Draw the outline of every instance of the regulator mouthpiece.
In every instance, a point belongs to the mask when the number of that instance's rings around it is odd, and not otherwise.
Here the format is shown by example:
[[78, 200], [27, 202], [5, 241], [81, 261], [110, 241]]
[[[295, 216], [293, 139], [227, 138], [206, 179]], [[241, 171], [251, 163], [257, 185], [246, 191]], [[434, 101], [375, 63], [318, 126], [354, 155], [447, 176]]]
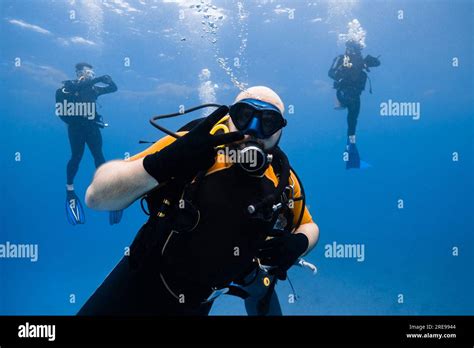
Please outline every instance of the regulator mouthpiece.
[[255, 173], [260, 171], [271, 163], [273, 156], [270, 154], [268, 154], [257, 144], [250, 143], [252, 144], [246, 144], [240, 151], [240, 159], [239, 164], [243, 170], [249, 173]]

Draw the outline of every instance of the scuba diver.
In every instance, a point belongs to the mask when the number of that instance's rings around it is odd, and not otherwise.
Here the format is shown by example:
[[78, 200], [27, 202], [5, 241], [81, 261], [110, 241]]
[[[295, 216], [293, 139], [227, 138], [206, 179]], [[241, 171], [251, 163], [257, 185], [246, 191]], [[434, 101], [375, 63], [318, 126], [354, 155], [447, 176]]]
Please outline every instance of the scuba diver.
[[208, 106], [219, 107], [207, 117], [191, 121], [175, 133], [159, 125], [155, 120], [182, 115], [178, 113], [153, 117], [151, 124], [168, 134], [144, 151], [127, 160], [107, 162], [97, 170], [86, 194], [86, 202], [89, 208], [100, 210], [121, 210], [140, 198], [143, 209], [150, 217], [138, 232], [130, 247], [129, 255], [125, 255], [80, 310], [77, 315], [208, 315], [214, 300], [224, 293], [243, 298], [249, 315], [282, 315], [275, 289], [276, 281], [286, 279], [288, 269], [295, 264], [303, 265], [301, 258], [315, 246], [319, 238], [319, 230], [306, 207], [303, 187], [284, 152], [278, 146], [286, 120], [283, 116], [284, 105], [279, 96], [270, 88], [260, 86], [250, 88], [240, 93], [231, 107], [208, 104], [190, 109], [186, 113]]
[[[117, 87], [110, 76], [104, 75], [96, 78], [92, 65], [85, 63], [79, 63], [75, 65], [77, 80], [63, 81], [63, 86], [56, 91], [56, 114], [67, 124], [69, 141], [71, 149], [71, 157], [67, 165], [66, 204], [66, 215], [69, 223], [73, 225], [85, 223], [85, 217], [82, 205], [74, 190], [73, 182], [83, 155], [86, 143], [94, 159], [96, 169], [105, 162], [102, 147], [102, 137], [100, 129], [108, 126], [96, 111], [96, 101], [99, 96], [117, 91]], [[110, 225], [121, 221], [122, 211], [110, 211], [109, 216]], [[107, 86], [97, 86], [98, 82]]]
[[[360, 96], [365, 87], [368, 76], [366, 72], [370, 72], [370, 67], [376, 67], [380, 65], [379, 57], [375, 57], [368, 55], [364, 58], [361, 51], [364, 45], [354, 40], [350, 40], [346, 42], [346, 51], [344, 55], [340, 55], [334, 58], [332, 65], [328, 73], [329, 77], [334, 80], [334, 87], [337, 91], [337, 104], [336, 109], [341, 109], [348, 108], [347, 121], [348, 127], [347, 134], [348, 138], [346, 147], [348, 158], [346, 162], [346, 169], [361, 167], [360, 157], [356, 145], [356, 127], [360, 109]], [[370, 86], [370, 94], [372, 90]]]

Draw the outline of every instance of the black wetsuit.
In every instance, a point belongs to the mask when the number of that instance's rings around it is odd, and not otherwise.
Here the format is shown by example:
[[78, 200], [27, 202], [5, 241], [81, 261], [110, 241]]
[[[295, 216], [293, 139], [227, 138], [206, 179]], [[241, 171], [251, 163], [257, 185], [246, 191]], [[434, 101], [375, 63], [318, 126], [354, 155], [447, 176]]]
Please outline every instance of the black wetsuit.
[[[260, 202], [262, 198], [275, 191], [275, 182], [280, 169], [278, 161], [274, 161], [272, 174], [256, 177], [250, 176], [235, 165], [227, 168], [214, 169], [187, 187], [183, 196], [183, 186], [172, 182], [150, 192], [145, 196], [150, 217], [137, 234], [130, 247], [130, 255], [123, 258], [79, 311], [77, 315], [208, 315], [213, 301], [205, 302], [214, 289], [226, 287], [232, 282], [241, 285], [253, 298], [246, 298], [246, 307], [249, 315], [281, 315], [281, 309], [273, 286], [268, 292], [260, 290], [251, 279], [261, 283], [261, 272], [255, 277], [256, 265], [254, 261], [258, 247], [275, 225], [278, 215], [270, 214], [271, 219], [265, 221], [251, 217], [247, 209], [249, 205]], [[300, 223], [306, 223], [312, 221], [308, 211], [300, 201], [285, 216], [286, 221], [292, 221], [285, 228], [293, 228], [303, 209], [304, 216]], [[189, 218], [189, 214], [175, 206], [179, 199], [185, 199], [187, 208], [190, 201], [199, 213], [199, 219]], [[301, 187], [297, 177], [292, 177], [295, 197], [301, 197]], [[203, 119], [197, 119], [178, 130], [189, 131]], [[189, 220], [195, 228], [190, 231], [183, 231], [183, 226], [189, 226]], [[260, 309], [261, 299], [266, 299], [268, 307]]]
[[[85, 149], [85, 145], [87, 144], [93, 156], [96, 168], [103, 164], [105, 160], [102, 150], [102, 138], [100, 130], [101, 116], [96, 112], [94, 116], [90, 119], [83, 117], [72, 117], [70, 122], [68, 122], [68, 134], [71, 150], [71, 157], [67, 165], [67, 184], [72, 185]], [[117, 91], [117, 86], [111, 79], [107, 82], [108, 86], [104, 87], [95, 86], [94, 83], [103, 82], [99, 76], [99, 78], [87, 81], [81, 82], [77, 80], [69, 81], [65, 81], [64, 86], [64, 92], [72, 96], [69, 99], [70, 102], [84, 103], [89, 103], [93, 104], [96, 111], [96, 101], [99, 96]]]
[[233, 281], [243, 280], [255, 267], [253, 260], [257, 252], [257, 245], [263, 241], [267, 232], [272, 229], [274, 222], [251, 218], [246, 209], [249, 204], [257, 202], [264, 196], [274, 191], [273, 183], [266, 177], [251, 177], [243, 173], [236, 166], [209, 174], [202, 179], [194, 194], [193, 204], [199, 209], [200, 216], [198, 225], [193, 231], [169, 234], [175, 224], [174, 219], [181, 222], [181, 218], [175, 210], [160, 218], [155, 216], [162, 204], [162, 193], [151, 194], [148, 200], [151, 217], [140, 231], [132, 244], [129, 257], [125, 256], [77, 314], [83, 315], [207, 315], [211, 307], [210, 303], [202, 303], [212, 292], [212, 288], [221, 288]]
[[368, 70], [369, 67], [377, 66], [381, 63], [377, 59], [369, 55], [365, 58], [360, 54], [342, 55], [335, 58], [328, 74], [331, 78], [335, 80], [334, 87], [337, 91], [337, 97], [341, 105], [348, 108], [347, 121], [348, 126], [347, 135], [350, 136], [355, 135], [358, 117], [360, 112], [360, 96], [365, 87], [367, 79], [367, 74], [364, 70]]

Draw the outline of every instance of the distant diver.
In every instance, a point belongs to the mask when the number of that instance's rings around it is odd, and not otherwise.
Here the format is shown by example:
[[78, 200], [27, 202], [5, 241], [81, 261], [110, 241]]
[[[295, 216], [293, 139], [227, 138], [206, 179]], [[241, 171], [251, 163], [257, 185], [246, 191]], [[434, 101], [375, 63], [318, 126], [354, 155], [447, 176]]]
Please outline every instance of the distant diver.
[[86, 200], [89, 207], [100, 210], [122, 209], [138, 199], [146, 201], [148, 209], [143, 208], [149, 217], [130, 246], [130, 255], [123, 258], [81, 308], [77, 315], [208, 315], [214, 300], [224, 293], [244, 298], [248, 315], [282, 315], [275, 288], [276, 281], [286, 279], [288, 269], [295, 264], [316, 271], [314, 266], [301, 260], [301, 256], [309, 252], [318, 243], [319, 231], [306, 206], [304, 189], [284, 152], [278, 146], [286, 120], [283, 115], [284, 105], [279, 96], [269, 88], [260, 86], [247, 89], [240, 93], [232, 106], [208, 104], [189, 109], [186, 113], [205, 107], [218, 107], [209, 117], [192, 120], [175, 133], [159, 125], [155, 120], [182, 115], [178, 113], [156, 116], [151, 121], [153, 125], [169, 135], [160, 139], [146, 150], [125, 161], [110, 161], [98, 169], [87, 191]]
[[[379, 58], [368, 55], [364, 58], [362, 52], [363, 45], [353, 39], [346, 42], [346, 50], [345, 54], [335, 57], [328, 73], [329, 77], [334, 80], [334, 87], [337, 91], [337, 102], [336, 109], [342, 109], [347, 108], [347, 122], [348, 126], [347, 133], [348, 138], [346, 148], [348, 156], [346, 163], [346, 169], [355, 168], [361, 168], [361, 162], [356, 143], [356, 127], [360, 109], [360, 96], [365, 87], [368, 76], [366, 72], [370, 72], [369, 68], [379, 66], [380, 62]], [[370, 86], [370, 94], [372, 90]]]
[[[56, 91], [56, 114], [67, 124], [68, 134], [71, 150], [71, 157], [67, 165], [66, 203], [65, 207], [68, 222], [73, 225], [84, 224], [85, 220], [84, 210], [81, 203], [74, 190], [73, 182], [83, 155], [86, 143], [93, 156], [96, 168], [106, 162], [102, 150], [102, 136], [100, 130], [108, 125], [103, 122], [102, 116], [96, 112], [96, 101], [99, 96], [117, 91], [117, 87], [110, 76], [106, 75], [96, 78], [91, 64], [85, 63], [79, 63], [75, 65], [77, 80], [63, 81], [63, 86]], [[122, 211], [112, 211], [109, 215], [109, 224], [115, 224], [121, 221]], [[99, 82], [108, 86], [96, 86]]]

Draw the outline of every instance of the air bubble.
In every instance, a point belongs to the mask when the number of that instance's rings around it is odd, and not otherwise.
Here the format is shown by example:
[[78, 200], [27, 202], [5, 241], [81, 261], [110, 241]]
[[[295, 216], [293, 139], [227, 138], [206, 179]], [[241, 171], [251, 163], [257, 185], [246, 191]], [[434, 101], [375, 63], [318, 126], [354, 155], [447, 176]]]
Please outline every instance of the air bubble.
[[[195, 5], [196, 11], [201, 15], [202, 33], [201, 38], [205, 39], [210, 43], [214, 45], [214, 57], [219, 66], [228, 76], [233, 85], [241, 90], [245, 90], [247, 84], [240, 82], [234, 74], [233, 68], [229, 66], [228, 59], [221, 56], [219, 48], [216, 44], [218, 40], [217, 32], [221, 26], [215, 23], [223, 20], [225, 16], [219, 13], [220, 12], [209, 14], [209, 9], [218, 10], [217, 6], [213, 5], [208, 1], [201, 0], [201, 4]], [[240, 28], [239, 32], [237, 33], [240, 44], [238, 51], [233, 56], [245, 60], [243, 53], [245, 52], [248, 33], [247, 25], [245, 21], [248, 17], [248, 13], [245, 11], [243, 3], [239, 1], [237, 4], [238, 9], [238, 13], [235, 17]], [[246, 70], [244, 66], [239, 73]], [[232, 19], [229, 23], [233, 23]]]

